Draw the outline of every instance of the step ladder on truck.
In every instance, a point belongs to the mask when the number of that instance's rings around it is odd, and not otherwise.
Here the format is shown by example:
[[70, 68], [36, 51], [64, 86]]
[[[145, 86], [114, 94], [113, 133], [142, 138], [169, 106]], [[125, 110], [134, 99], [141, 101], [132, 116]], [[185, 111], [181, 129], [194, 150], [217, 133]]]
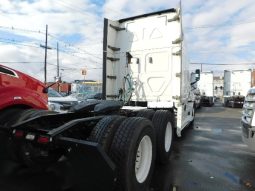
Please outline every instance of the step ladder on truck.
[[[5, 149], [7, 158], [29, 168], [52, 169], [60, 162], [67, 163], [66, 173], [71, 182], [71, 186], [76, 190], [115, 190], [138, 191], [147, 190], [154, 168], [155, 161], [162, 164], [167, 164], [171, 152], [174, 135], [180, 137], [183, 129], [194, 122], [194, 96], [191, 90], [191, 84], [189, 68], [181, 25], [180, 9], [169, 9], [163, 11], [146, 14], [116, 21], [104, 19], [103, 71], [103, 95], [105, 100], [86, 101], [72, 107], [68, 113], [56, 113], [27, 103], [15, 102], [0, 106], [0, 129], [3, 145], [9, 145]], [[8, 72], [0, 72], [0, 88], [18, 88], [20, 83], [24, 85], [23, 90], [29, 90], [40, 82], [29, 77], [23, 82], [25, 74], [3, 66], [3, 70], [10, 70], [17, 75], [12, 77]], [[34, 88], [30, 94], [38, 94], [40, 98], [45, 97], [48, 88], [40, 84], [40, 88]], [[11, 98], [18, 97], [23, 101], [23, 97], [16, 93]], [[197, 71], [197, 81], [199, 77], [199, 71]], [[8, 81], [16, 81], [10, 84]]]

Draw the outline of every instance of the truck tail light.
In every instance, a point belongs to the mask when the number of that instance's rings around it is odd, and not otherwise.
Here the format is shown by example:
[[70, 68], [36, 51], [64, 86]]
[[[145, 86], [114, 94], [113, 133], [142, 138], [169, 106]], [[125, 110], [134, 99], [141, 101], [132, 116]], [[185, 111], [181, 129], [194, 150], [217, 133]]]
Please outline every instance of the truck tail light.
[[44, 136], [40, 136], [37, 141], [38, 143], [43, 144], [47, 144], [47, 143], [51, 142], [51, 138], [49, 137]]
[[16, 138], [22, 138], [24, 136], [24, 132], [20, 130], [14, 130], [13, 133]]

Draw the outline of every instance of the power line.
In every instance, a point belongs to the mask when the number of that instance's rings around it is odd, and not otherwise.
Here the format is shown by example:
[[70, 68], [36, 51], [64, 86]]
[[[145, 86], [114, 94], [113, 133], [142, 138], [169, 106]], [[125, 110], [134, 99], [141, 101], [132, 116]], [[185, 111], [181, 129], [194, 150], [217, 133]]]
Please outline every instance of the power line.
[[49, 34], [48, 34], [49, 36], [55, 39], [57, 40], [55, 41], [61, 42], [64, 46], [64, 47], [68, 48], [72, 48], [78, 50], [78, 52], [73, 52], [75, 53], [79, 53], [83, 54], [90, 55], [101, 60], [103, 59], [100, 57], [98, 57], [98, 54], [95, 54], [82, 49], [78, 47], [76, 47], [72, 44], [65, 42], [61, 40], [57, 37], [55, 35]]
[[246, 24], [255, 23], [255, 21], [248, 21], [244, 22], [230, 23], [229, 24], [213, 25], [205, 25], [190, 27], [186, 27], [183, 29], [192, 30], [201, 29], [214, 28], [229, 27], [241, 25]]
[[228, 65], [232, 66], [237, 65], [235, 66], [240, 65], [254, 65], [255, 67], [255, 62], [250, 62], [252, 63], [239, 63], [233, 64], [235, 63], [230, 64], [224, 63], [191, 63], [189, 64], [196, 65], [212, 65], [210, 66], [217, 65]]
[[[66, 70], [80, 70], [84, 68], [84, 67], [80, 68], [73, 68], [64, 66], [60, 66], [61, 69]], [[102, 67], [85, 67], [85, 68], [89, 70], [98, 69], [102, 69]], [[48, 63], [48, 64], [53, 66], [57, 66], [57, 64]]]
[[232, 49], [216, 50], [210, 50], [200, 51], [194, 50], [190, 50], [190, 52], [195, 52], [197, 54], [207, 54], [211, 55], [212, 53], [215, 54], [233, 54], [237, 52], [238, 50], [238, 52], [242, 52], [245, 51], [247, 55], [248, 54], [250, 53], [248, 52], [247, 51], [248, 48], [250, 49], [252, 48], [246, 47], [245, 48], [244, 50], [243, 47], [239, 47], [237, 48]]
[[[22, 46], [35, 48], [42, 49], [38, 46], [35, 46], [27, 44], [19, 43], [18, 41], [10, 40], [12, 41], [1, 40], [1, 37], [0, 39], [0, 43], [10, 44], [20, 46]], [[81, 57], [73, 54], [64, 50], [61, 50], [62, 52], [77, 58], [87, 61], [89, 61], [89, 59], [87, 58]], [[92, 60], [93, 63], [101, 65], [103, 64], [96, 62]], [[56, 49], [54, 48], [53, 48], [51, 49]]]
[[[40, 46], [35, 44], [36, 45], [32, 44], [25, 44], [21, 42], [23, 41], [19, 41], [12, 39], [0, 38], [0, 43], [4, 43], [20, 46], [22, 46], [36, 48], [41, 49], [41, 47]], [[60, 51], [67, 54], [83, 60], [89, 61], [89, 59], [84, 57], [79, 56], [74, 54], [74, 52], [68, 52], [67, 50], [61, 49], [60, 50]], [[94, 63], [99, 64], [101, 65], [102, 64], [95, 61], [91, 61]], [[56, 48], [52, 48], [52, 49], [57, 50]], [[93, 57], [94, 59], [94, 56]]]
[[38, 31], [29, 29], [19, 28], [11, 26], [12, 27], [2, 26], [1, 24], [0, 28], [2, 29], [11, 30], [23, 31], [22, 32], [36, 33], [40, 34], [45, 35], [45, 32], [43, 32], [39, 30]]
[[0, 63], [13, 64], [19, 63], [17, 64], [21, 63], [22, 64], [26, 64], [39, 63], [45, 63], [43, 62], [31, 61], [27, 62], [29, 61], [0, 61]]
[[[87, 54], [92, 56], [96, 58], [101, 60], [103, 58], [99, 57], [98, 58], [98, 54], [95, 54], [84, 50], [80, 48], [75, 47], [75, 46], [61, 40], [57, 37], [55, 35], [49, 34], [47, 35], [49, 36], [56, 39], [58, 41], [64, 44], [65, 47], [69, 47], [75, 49], [76, 49], [80, 52], [74, 52], [76, 53]], [[44, 35], [46, 35], [46, 33], [39, 30], [38, 31], [29, 29], [20, 28], [14, 27], [0, 26], [0, 28], [10, 30], [14, 31], [12, 30], [15, 30], [24, 32], [33, 33], [38, 33]], [[15, 40], [10, 40], [13, 41]]]
[[0, 40], [0, 43], [9, 44], [20, 46], [30, 47], [35, 48], [41, 48], [39, 46], [35, 46], [30, 44], [26, 44], [20, 43], [16, 41], [10, 41], [4, 40]]
[[87, 58], [76, 55], [72, 53], [66, 51], [62, 49], [60, 49], [62, 52], [74, 57], [78, 58], [83, 60], [92, 62], [96, 64], [102, 65], [103, 64], [92, 60], [90, 59], [92, 58]]
[[59, 0], [57, 1], [56, 2], [56, 3], [67, 8], [71, 9], [76, 12], [80, 12], [79, 13], [84, 15], [91, 16], [91, 15], [85, 12], [86, 11], [79, 8], [75, 7], [74, 6], [67, 3], [63, 1]]

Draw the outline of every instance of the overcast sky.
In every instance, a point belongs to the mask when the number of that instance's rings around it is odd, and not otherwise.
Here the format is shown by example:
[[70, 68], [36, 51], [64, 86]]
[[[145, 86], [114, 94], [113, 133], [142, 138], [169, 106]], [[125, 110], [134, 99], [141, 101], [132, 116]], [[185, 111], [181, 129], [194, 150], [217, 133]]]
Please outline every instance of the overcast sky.
[[[87, 68], [88, 72], [86, 78], [87, 79], [101, 80], [102, 72], [102, 53], [103, 21], [104, 17], [115, 20], [141, 14], [172, 8], [176, 8], [180, 4], [178, 0], [97, 0], [0, 0], [0, 63], [13, 68], [18, 69], [35, 77], [43, 81], [44, 49], [39, 46], [45, 44], [45, 26], [48, 25], [48, 41], [49, 45], [52, 49], [48, 49], [48, 80], [52, 81], [54, 76], [56, 76], [56, 67], [57, 53], [56, 53], [57, 41], [59, 43], [60, 70], [63, 80], [68, 81], [75, 79], [83, 79], [81, 72], [81, 68]], [[216, 74], [226, 69], [248, 69], [253, 67], [250, 63], [255, 62], [255, 0], [183, 0], [184, 35], [186, 36], [190, 59], [191, 63], [232, 64], [237, 65], [204, 65], [202, 70], [213, 70]], [[192, 65], [193, 68], [200, 68], [200, 65]]]

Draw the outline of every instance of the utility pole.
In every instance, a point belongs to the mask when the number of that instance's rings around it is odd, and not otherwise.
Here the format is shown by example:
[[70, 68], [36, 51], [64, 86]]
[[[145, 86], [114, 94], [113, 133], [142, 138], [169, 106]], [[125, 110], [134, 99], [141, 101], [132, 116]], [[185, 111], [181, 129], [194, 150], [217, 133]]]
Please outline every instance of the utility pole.
[[61, 77], [59, 75], [59, 45], [57, 41], [57, 77]]
[[[57, 78], [56, 79], [60, 81], [61, 81], [60, 77], [59, 64], [59, 45], [57, 41]], [[60, 87], [58, 82], [57, 84], [57, 88], [58, 92], [60, 91]]]
[[40, 43], [40, 47], [44, 48], [45, 49], [45, 53], [44, 66], [44, 82], [46, 85], [47, 81], [47, 49], [53, 49], [50, 47], [48, 47], [48, 25], [46, 25], [46, 34], [45, 45], [41, 45]]

